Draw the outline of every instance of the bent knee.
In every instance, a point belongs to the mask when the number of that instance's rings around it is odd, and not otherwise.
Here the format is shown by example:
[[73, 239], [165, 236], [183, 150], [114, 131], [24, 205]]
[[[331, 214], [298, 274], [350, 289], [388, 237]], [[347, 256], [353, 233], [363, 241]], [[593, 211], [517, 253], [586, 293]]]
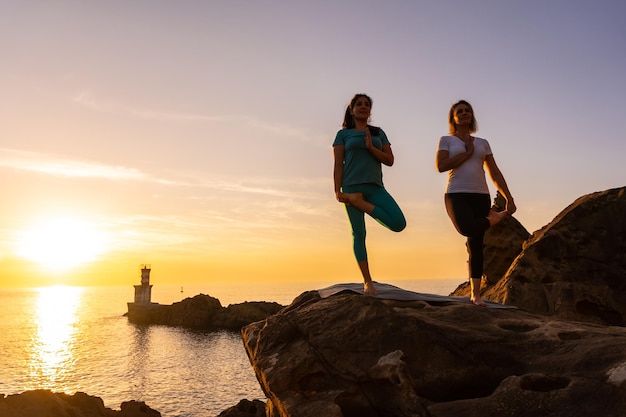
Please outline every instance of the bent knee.
[[389, 226], [390, 230], [394, 231], [395, 232], [399, 232], [403, 231], [406, 227], [407, 224], [405, 219], [401, 219], [403, 220], [397, 222], [394, 224]]

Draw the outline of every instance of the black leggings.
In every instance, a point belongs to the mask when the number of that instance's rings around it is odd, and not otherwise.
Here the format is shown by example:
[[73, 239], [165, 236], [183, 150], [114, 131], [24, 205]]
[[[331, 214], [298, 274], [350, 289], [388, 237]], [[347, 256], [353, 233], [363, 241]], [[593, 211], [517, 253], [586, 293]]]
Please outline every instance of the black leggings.
[[481, 279], [483, 274], [483, 259], [484, 235], [490, 224], [487, 218], [490, 208], [490, 197], [488, 194], [466, 193], [449, 193], [444, 196], [445, 205], [447, 212], [452, 222], [459, 233], [467, 238], [466, 244], [469, 256], [469, 268], [470, 278]]

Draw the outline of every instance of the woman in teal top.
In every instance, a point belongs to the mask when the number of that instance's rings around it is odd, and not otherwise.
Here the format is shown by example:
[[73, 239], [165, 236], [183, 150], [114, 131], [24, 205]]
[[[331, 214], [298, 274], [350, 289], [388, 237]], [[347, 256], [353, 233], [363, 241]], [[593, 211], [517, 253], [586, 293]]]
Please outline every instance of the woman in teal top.
[[346, 110], [342, 129], [337, 134], [333, 144], [334, 160], [334, 187], [337, 200], [345, 205], [352, 228], [354, 253], [364, 280], [364, 293], [371, 295], [377, 294], [369, 269], [365, 240], [366, 235], [365, 212], [390, 230], [397, 232], [402, 231], [406, 226], [406, 220], [400, 208], [383, 186], [381, 163], [391, 167], [395, 161], [389, 141], [382, 129], [368, 125], [372, 104], [371, 98], [364, 94], [355, 94]]

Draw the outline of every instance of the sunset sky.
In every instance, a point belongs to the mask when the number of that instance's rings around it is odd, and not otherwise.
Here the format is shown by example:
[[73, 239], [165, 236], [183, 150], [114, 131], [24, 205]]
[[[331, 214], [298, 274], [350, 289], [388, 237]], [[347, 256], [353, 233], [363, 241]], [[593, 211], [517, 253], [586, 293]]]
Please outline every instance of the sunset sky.
[[269, 282], [361, 282], [352, 252], [350, 228], [344, 209], [333, 197], [331, 145], [351, 96], [362, 91], [373, 97], [372, 123], [385, 129], [396, 157], [395, 166], [384, 169], [385, 185], [405, 212], [409, 227], [399, 235], [368, 222], [368, 249], [374, 280], [467, 277], [464, 240], [453, 228], [442, 205], [446, 174], [437, 173], [433, 162], [439, 137], [447, 133], [447, 111], [454, 101], [465, 98], [473, 104], [480, 129], [476, 135], [488, 139], [517, 203], [516, 217], [531, 233], [548, 223], [580, 195], [626, 185], [626, 136], [619, 126], [624, 120], [626, 84], [626, 3], [614, 0], [446, 1], [240, 1], [61, 1], [5, 0], [0, 3], [0, 159], [0, 286], [85, 285], [130, 285], [138, 283], [138, 265], [151, 263], [154, 283]]

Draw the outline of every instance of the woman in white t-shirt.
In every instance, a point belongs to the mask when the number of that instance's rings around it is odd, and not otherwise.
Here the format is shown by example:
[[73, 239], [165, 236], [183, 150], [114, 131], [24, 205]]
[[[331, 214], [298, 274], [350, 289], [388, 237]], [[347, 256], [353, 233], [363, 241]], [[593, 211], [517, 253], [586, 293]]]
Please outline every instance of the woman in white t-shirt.
[[[480, 295], [480, 286], [483, 273], [483, 241], [486, 230], [517, 210], [503, 175], [497, 165], [487, 140], [472, 136], [477, 130], [477, 122], [471, 105], [466, 100], [460, 100], [450, 108], [448, 119], [450, 136], [440, 137], [436, 159], [436, 165], [439, 172], [448, 172], [448, 180], [444, 199], [447, 212], [452, 222], [459, 233], [467, 237], [467, 248], [469, 256], [469, 268], [471, 291], [470, 302], [480, 306], [486, 306]], [[486, 167], [492, 181], [506, 200], [506, 207], [504, 211], [498, 212], [491, 209], [491, 200], [486, 180], [484, 167]]]

